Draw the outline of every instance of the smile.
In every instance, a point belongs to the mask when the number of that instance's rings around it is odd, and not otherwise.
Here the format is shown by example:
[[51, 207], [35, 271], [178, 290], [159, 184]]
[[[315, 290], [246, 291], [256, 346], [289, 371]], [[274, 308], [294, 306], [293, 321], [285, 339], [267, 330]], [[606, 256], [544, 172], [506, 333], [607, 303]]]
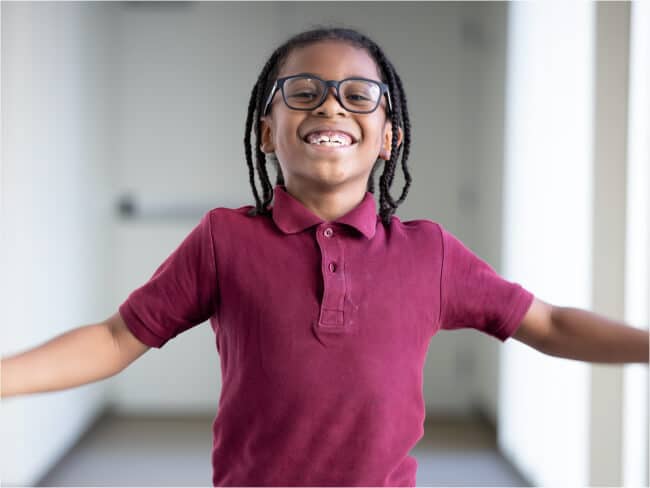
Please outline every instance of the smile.
[[321, 152], [344, 151], [349, 149], [356, 145], [356, 143], [346, 144], [331, 141], [315, 142], [311, 142], [303, 141], [307, 146], [316, 151]]
[[303, 137], [303, 141], [311, 144], [333, 146], [333, 145], [348, 146], [357, 142], [356, 137], [346, 131], [323, 126], [312, 130]]

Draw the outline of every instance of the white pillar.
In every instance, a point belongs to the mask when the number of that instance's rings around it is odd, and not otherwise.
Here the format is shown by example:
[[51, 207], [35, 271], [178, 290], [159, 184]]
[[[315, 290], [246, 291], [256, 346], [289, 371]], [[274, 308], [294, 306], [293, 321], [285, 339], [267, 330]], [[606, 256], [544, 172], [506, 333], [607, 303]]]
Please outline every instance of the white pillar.
[[[647, 329], [650, 322], [650, 3], [643, 1], [634, 1], [631, 6], [630, 71], [627, 185], [627, 223], [625, 301], [625, 319], [629, 324]], [[623, 414], [623, 485], [630, 488], [648, 486], [649, 482], [648, 469], [648, 370], [647, 366], [636, 364], [624, 365]]]
[[[598, 2], [595, 6], [595, 84], [594, 143], [593, 256], [592, 308], [595, 312], [620, 320], [624, 320], [625, 285], [626, 189], [627, 118], [629, 55], [629, 3]], [[619, 364], [592, 364], [591, 369], [589, 486], [622, 486], [622, 478], [623, 367]]]
[[[630, 59], [630, 4], [609, 2], [519, 2], [511, 4], [507, 101], [504, 242], [504, 273], [550, 303], [587, 309], [646, 328], [649, 319], [650, 179], [650, 23], [647, 5], [635, 4], [634, 49]], [[647, 486], [647, 414], [647, 366], [585, 363], [545, 356], [514, 340], [505, 345], [502, 358], [500, 402], [500, 446], [535, 485]]]

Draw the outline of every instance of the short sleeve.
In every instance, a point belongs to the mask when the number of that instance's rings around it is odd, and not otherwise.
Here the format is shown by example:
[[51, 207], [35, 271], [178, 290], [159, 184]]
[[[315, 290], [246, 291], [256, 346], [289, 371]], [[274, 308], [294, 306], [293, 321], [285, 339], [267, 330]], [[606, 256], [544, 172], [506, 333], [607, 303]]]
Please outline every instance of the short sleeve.
[[534, 295], [519, 284], [507, 280], [498, 275], [491, 266], [476, 255], [458, 239], [441, 226], [443, 249], [443, 255], [441, 275], [441, 296], [440, 325], [442, 329], [474, 328], [498, 339], [503, 342], [514, 334], [533, 300]]
[[218, 295], [216, 265], [212, 235], [211, 212], [208, 212], [177, 247], [156, 270], [150, 279], [145, 284], [131, 292], [127, 299], [120, 305], [119, 312], [131, 332], [142, 342], [150, 346], [159, 348], [172, 338], [184, 331], [209, 319], [215, 310]]

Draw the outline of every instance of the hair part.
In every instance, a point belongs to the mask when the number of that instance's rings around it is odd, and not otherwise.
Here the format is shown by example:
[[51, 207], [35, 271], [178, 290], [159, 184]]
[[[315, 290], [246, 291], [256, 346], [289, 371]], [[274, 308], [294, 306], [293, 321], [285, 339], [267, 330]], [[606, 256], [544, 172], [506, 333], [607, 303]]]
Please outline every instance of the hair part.
[[[401, 80], [394, 67], [379, 46], [367, 36], [353, 29], [332, 27], [319, 27], [293, 36], [275, 50], [265, 64], [251, 92], [246, 122], [244, 144], [250, 182], [256, 203], [255, 207], [249, 211], [249, 215], [270, 215], [269, 205], [273, 197], [273, 187], [270, 182], [266, 166], [267, 159], [259, 146], [261, 139], [261, 125], [260, 118], [263, 106], [282, 66], [293, 49], [326, 40], [338, 40], [366, 50], [376, 63], [383, 81], [389, 87], [393, 109], [390, 115], [392, 127], [391, 151], [389, 159], [385, 161], [384, 170], [379, 179], [380, 193], [379, 212], [383, 224], [388, 227], [392, 216], [399, 205], [405, 200], [412, 180], [407, 164], [410, 148], [410, 136], [411, 130], [406, 99]], [[395, 201], [389, 191], [394, 178], [396, 164], [401, 152], [401, 168], [405, 176], [405, 185], [399, 198]], [[262, 199], [257, 191], [252, 156], [251, 133], [253, 128], [256, 140], [255, 153], [255, 163], [262, 189]], [[374, 175], [382, 160], [378, 158], [369, 175], [367, 190], [374, 194]], [[284, 179], [277, 159], [270, 158], [276, 170], [276, 185], [284, 185]], [[398, 128], [403, 128], [403, 143], [398, 147]]]

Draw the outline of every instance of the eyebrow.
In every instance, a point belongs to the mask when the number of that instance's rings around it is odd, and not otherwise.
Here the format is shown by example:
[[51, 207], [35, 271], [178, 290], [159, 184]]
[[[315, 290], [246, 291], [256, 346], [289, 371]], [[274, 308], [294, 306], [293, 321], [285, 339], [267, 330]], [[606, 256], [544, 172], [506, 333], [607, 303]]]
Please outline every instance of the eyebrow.
[[[293, 74], [285, 76], [293, 76], [304, 75], [316, 77], [321, 79], [326, 80], [326, 77], [320, 75], [315, 73], [309, 72], [302, 72]], [[354, 74], [356, 75], [354, 75], [347, 76], [341, 79], [344, 79], [355, 78], [370, 79], [376, 81], [382, 82], [382, 80], [371, 77], [360, 75]]]

